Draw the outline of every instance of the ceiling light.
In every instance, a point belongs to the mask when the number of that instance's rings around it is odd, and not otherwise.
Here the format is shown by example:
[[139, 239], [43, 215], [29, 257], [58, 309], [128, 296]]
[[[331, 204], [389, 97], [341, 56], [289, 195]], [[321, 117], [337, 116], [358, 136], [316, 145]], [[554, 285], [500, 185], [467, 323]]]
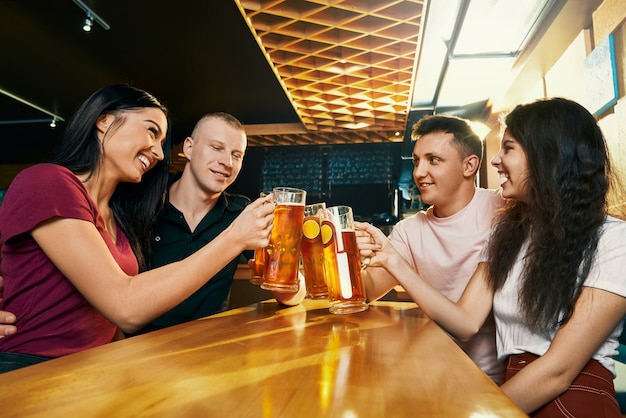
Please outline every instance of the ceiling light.
[[357, 123], [346, 123], [341, 125], [342, 128], [358, 130], [358, 129], [362, 129], [370, 126], [370, 124], [364, 122], [361, 122]]
[[[31, 102], [12, 93], [0, 88], [0, 93], [32, 108], [49, 116], [53, 118], [54, 121], [64, 121], [65, 119], [57, 114], [43, 108]], [[49, 118], [45, 119], [38, 119], [37, 122], [44, 122], [49, 123], [50, 119]]]
[[439, 107], [460, 106], [489, 98], [494, 94], [506, 89], [516, 70], [513, 68], [517, 58], [537, 31], [546, 16], [557, 0], [450, 0], [446, 2], [429, 1], [426, 15], [412, 90], [411, 109], [430, 107], [436, 114]]
[[338, 74], [348, 74], [362, 70], [365, 67], [361, 65], [353, 65], [347, 66], [343, 65], [346, 63], [341, 63], [342, 64], [341, 66], [335, 65], [327, 67], [325, 70], [331, 73]]
[[73, 2], [83, 10], [87, 15], [82, 28], [86, 32], [90, 32], [93, 28], [94, 22], [99, 24], [103, 29], [108, 30], [110, 29], [110, 25], [105, 21], [89, 7], [81, 0], [73, 0]]
[[56, 119], [54, 118], [53, 117], [52, 121], [51, 121], [49, 126], [52, 128], [55, 128], [56, 126]]
[[93, 20], [88, 12], [86, 19], [85, 17], [84, 23], [82, 27], [83, 31], [88, 32], [90, 32], [92, 29], [93, 24]]
[[388, 138], [389, 141], [394, 142], [402, 142], [404, 139], [401, 133], [402, 132], [396, 131], [393, 135]]

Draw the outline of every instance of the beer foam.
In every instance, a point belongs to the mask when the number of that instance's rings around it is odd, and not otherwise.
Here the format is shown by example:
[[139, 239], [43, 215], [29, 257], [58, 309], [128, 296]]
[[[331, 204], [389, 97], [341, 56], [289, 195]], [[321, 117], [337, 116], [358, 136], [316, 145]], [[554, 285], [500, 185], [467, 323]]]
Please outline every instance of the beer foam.
[[288, 202], [283, 202], [279, 203], [277, 202], [273, 202], [278, 206], [298, 206], [303, 207], [305, 206], [304, 203]]

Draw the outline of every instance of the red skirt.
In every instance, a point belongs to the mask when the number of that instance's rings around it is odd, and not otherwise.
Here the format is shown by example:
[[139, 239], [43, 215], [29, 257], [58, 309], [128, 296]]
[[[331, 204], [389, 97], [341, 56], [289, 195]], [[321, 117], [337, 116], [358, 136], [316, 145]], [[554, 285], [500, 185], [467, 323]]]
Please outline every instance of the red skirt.
[[[616, 398], [612, 374], [596, 360], [590, 360], [571, 384], [569, 388], [555, 399], [534, 412], [529, 416], [540, 418], [567, 417], [574, 418], [622, 418]], [[532, 354], [527, 353], [523, 354], [510, 356], [507, 362], [503, 383], [511, 379], [518, 371], [539, 357]]]

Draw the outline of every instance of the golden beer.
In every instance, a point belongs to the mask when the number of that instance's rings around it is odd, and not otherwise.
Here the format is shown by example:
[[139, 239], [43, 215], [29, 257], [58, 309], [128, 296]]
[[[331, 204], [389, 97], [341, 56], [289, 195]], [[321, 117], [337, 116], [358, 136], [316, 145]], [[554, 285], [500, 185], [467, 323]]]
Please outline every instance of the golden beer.
[[[254, 260], [252, 268], [252, 273], [250, 283], [257, 285], [261, 285], [264, 271], [265, 263], [265, 247], [255, 249], [254, 254]], [[264, 191], [259, 193], [261, 198], [269, 195], [272, 191]]]
[[258, 285], [262, 284], [262, 281], [265, 263], [265, 254], [266, 250], [265, 247], [255, 249], [254, 255], [254, 260], [252, 272], [252, 276], [250, 282]]
[[324, 264], [324, 257], [322, 240], [320, 232], [321, 229], [319, 216], [316, 215], [312, 216], [305, 216], [302, 231], [301, 251], [303, 270], [307, 292], [307, 297], [314, 299], [324, 298], [328, 296], [328, 289], [326, 284]]
[[261, 288], [277, 292], [296, 292], [299, 288], [299, 281], [298, 276], [302, 230], [306, 192], [304, 190], [289, 188], [274, 188], [273, 193], [276, 204], [272, 229], [269, 244], [265, 250], [265, 266]]

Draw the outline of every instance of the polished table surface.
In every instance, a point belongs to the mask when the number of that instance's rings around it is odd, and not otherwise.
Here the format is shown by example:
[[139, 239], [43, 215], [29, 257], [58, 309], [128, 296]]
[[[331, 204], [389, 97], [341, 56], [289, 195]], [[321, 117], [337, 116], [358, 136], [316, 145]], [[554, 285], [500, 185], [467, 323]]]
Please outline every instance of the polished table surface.
[[92, 417], [149, 416], [178, 417], [326, 417], [511, 417], [526, 416], [474, 364], [438, 326], [424, 317], [414, 303], [406, 302], [374, 302], [365, 312], [343, 315], [329, 314], [327, 300], [307, 300], [300, 306], [284, 307], [271, 300], [136, 337], [0, 375], [0, 416]]

